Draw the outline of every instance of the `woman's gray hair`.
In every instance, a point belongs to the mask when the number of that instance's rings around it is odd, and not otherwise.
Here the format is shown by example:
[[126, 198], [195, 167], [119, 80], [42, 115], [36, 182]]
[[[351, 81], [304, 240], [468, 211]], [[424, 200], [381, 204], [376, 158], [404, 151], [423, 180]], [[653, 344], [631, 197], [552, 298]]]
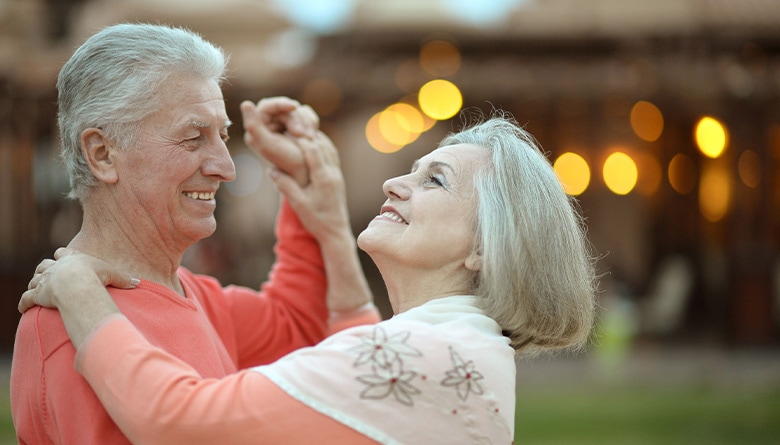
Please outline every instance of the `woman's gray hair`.
[[478, 202], [476, 220], [477, 234], [475, 244], [482, 257], [481, 270], [475, 274], [473, 291], [486, 313], [497, 321], [518, 353], [534, 354], [563, 349], [577, 349], [586, 345], [594, 322], [596, 285], [594, 266], [595, 259], [585, 233], [585, 227], [574, 200], [565, 193], [549, 161], [539, 148], [534, 138], [505, 113], [496, 111], [493, 117], [444, 138], [439, 145], [472, 144], [489, 149], [489, 160], [475, 175], [475, 188]]
[[87, 128], [100, 128], [118, 147], [127, 148], [135, 141], [140, 121], [159, 108], [158, 93], [159, 87], [169, 76], [183, 74], [216, 81], [220, 86], [226, 75], [227, 57], [223, 51], [189, 30], [152, 24], [119, 24], [105, 28], [88, 39], [75, 52], [63, 67], [58, 76], [58, 120], [61, 142], [61, 156], [68, 172], [71, 189], [68, 197], [83, 200], [88, 188], [95, 185], [96, 181], [81, 152], [81, 135]]

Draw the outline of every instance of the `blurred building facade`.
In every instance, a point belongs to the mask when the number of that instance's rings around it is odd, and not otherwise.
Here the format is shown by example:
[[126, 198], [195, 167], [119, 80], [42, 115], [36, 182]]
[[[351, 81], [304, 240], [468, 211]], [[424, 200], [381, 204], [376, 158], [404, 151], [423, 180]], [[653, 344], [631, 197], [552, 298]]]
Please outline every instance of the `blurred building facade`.
[[[10, 350], [18, 317], [15, 306], [37, 263], [75, 235], [80, 222], [80, 208], [64, 198], [68, 181], [57, 159], [55, 75], [82, 40], [104, 26], [121, 21], [145, 21], [189, 27], [231, 53], [231, 78], [224, 91], [229, 115], [237, 122], [230, 141], [240, 180], [220, 190], [217, 233], [189, 251], [185, 263], [194, 270], [213, 274], [223, 281], [256, 286], [263, 280], [272, 260], [273, 222], [278, 199], [270, 182], [263, 180], [261, 163], [243, 148], [238, 105], [243, 100], [284, 94], [313, 105], [322, 117], [322, 126], [340, 148], [355, 233], [363, 229], [384, 200], [380, 187], [385, 178], [407, 171], [412, 161], [434, 147], [442, 136], [462, 124], [458, 116], [438, 122], [392, 154], [371, 147], [369, 123], [373, 115], [398, 102], [413, 103], [419, 88], [431, 79], [445, 79], [459, 87], [464, 107], [489, 113], [493, 107], [509, 111], [534, 134], [554, 161], [571, 152], [587, 163], [586, 187], [577, 194], [603, 274], [602, 308], [629, 307], [631, 327], [644, 337], [661, 340], [777, 346], [780, 332], [780, 210], [780, 3], [770, 0], [677, 0], [671, 3], [636, 0], [561, 0], [460, 2], [439, 0], [352, 1], [330, 2], [334, 10], [313, 12], [332, 19], [326, 24], [311, 22], [294, 4], [312, 9], [329, 2], [276, 2], [269, 0], [0, 0], [0, 284], [4, 307], [0, 345]], [[714, 118], [726, 134], [722, 154], [713, 158], [702, 154], [694, 130], [705, 115]], [[629, 191], [615, 193], [606, 170], [610, 154], [625, 153], [636, 171]], [[372, 264], [364, 257], [364, 264], [381, 308], [389, 315], [381, 282]], [[655, 127], [643, 131], [642, 106], [655, 112]], [[470, 11], [467, 3], [480, 3], [482, 11]]]

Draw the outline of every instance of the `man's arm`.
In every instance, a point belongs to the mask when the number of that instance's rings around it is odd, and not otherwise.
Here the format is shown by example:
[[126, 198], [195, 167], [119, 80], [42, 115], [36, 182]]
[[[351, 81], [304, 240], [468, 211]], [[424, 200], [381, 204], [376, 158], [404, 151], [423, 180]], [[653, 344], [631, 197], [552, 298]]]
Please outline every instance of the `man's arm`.
[[338, 152], [328, 137], [318, 130], [319, 120], [313, 109], [289, 98], [280, 97], [261, 100], [256, 106], [250, 102], [241, 103], [246, 132], [245, 141], [275, 166], [270, 175], [281, 192], [290, 203], [306, 229], [315, 237], [320, 246], [326, 269], [328, 288], [328, 309], [337, 312], [348, 312], [371, 303], [373, 299], [358, 258], [355, 238], [350, 226], [346, 198], [346, 191], [339, 161]]
[[358, 258], [356, 242], [349, 223], [345, 185], [339, 163], [338, 152], [328, 137], [320, 131], [313, 138], [299, 138], [298, 143], [303, 151], [309, 172], [310, 183], [302, 187], [290, 177], [280, 172], [271, 175], [277, 187], [297, 213], [305, 228], [318, 240], [324, 261], [328, 285], [328, 308], [333, 312], [350, 312], [374, 301]]

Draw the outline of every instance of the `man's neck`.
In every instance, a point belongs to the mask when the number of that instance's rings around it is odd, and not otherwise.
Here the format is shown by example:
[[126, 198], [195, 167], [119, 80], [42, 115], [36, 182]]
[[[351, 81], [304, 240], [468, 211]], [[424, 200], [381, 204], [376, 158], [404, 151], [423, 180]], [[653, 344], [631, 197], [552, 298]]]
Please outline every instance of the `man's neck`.
[[68, 247], [96, 257], [138, 278], [154, 282], [167, 287], [183, 296], [184, 292], [177, 275], [177, 271], [181, 263], [185, 249], [178, 249], [152, 237], [139, 235], [128, 225], [124, 226], [111, 221], [101, 220], [99, 224], [85, 213], [81, 229], [69, 243]]

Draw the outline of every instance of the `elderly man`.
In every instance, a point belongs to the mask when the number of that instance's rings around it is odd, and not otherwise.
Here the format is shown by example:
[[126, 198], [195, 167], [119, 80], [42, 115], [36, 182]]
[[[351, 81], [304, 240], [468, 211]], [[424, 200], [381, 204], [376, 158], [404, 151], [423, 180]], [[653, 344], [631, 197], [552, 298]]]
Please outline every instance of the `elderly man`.
[[[203, 377], [222, 377], [239, 369], [270, 362], [295, 349], [321, 341], [328, 331], [379, 320], [359, 264], [347, 216], [344, 186], [335, 149], [322, 155], [318, 163], [306, 162], [293, 136], [322, 138], [315, 115], [288, 98], [277, 98], [242, 105], [248, 142], [277, 167], [272, 176], [291, 175], [302, 187], [294, 209], [283, 199], [277, 222], [276, 264], [261, 291], [235, 286], [223, 287], [215, 278], [197, 275], [180, 266], [186, 249], [215, 231], [216, 192], [222, 182], [234, 180], [235, 169], [226, 146], [229, 122], [220, 88], [227, 63], [222, 51], [188, 30], [153, 25], [123, 24], [106, 28], [86, 41], [64, 66], [58, 78], [59, 116], [63, 158], [71, 180], [71, 197], [78, 199], [83, 207], [83, 226], [68, 246], [101, 259], [141, 279], [136, 289], [109, 289], [118, 306], [148, 340], [193, 366]], [[26, 312], [19, 323], [12, 366], [11, 394], [14, 423], [20, 443], [128, 444], [86, 382], [74, 370], [75, 353], [57, 311], [38, 308]]]

